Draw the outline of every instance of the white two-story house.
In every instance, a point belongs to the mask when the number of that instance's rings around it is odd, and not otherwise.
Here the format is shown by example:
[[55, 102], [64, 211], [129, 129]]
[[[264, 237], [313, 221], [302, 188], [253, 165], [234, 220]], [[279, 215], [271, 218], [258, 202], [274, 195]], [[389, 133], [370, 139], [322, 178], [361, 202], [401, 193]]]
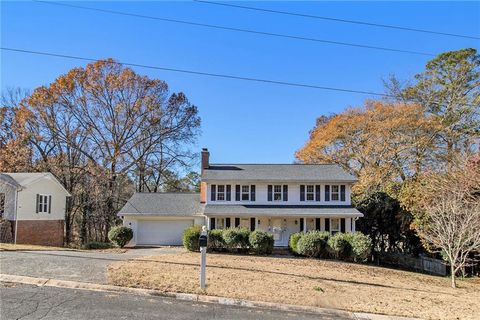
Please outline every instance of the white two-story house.
[[190, 224], [205, 224], [208, 229], [221, 229], [240, 226], [252, 230], [262, 230], [274, 234], [275, 246], [287, 246], [290, 234], [302, 231], [317, 230], [333, 232], [355, 232], [355, 221], [364, 215], [351, 206], [351, 187], [358, 179], [337, 165], [331, 164], [312, 165], [296, 164], [214, 164], [209, 161], [210, 155], [207, 149], [203, 149], [201, 165], [201, 194], [135, 194], [119, 214], [124, 220], [124, 224], [134, 228], [133, 245], [174, 244], [181, 244], [181, 233]]

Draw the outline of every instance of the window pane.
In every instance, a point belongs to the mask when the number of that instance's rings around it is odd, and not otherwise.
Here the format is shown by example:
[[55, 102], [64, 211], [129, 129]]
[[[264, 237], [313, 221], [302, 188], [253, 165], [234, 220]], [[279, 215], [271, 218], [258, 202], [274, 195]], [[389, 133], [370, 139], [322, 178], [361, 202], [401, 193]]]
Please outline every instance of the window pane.
[[314, 190], [314, 189], [313, 185], [307, 185], [307, 192], [313, 192]]
[[314, 199], [314, 195], [310, 193], [308, 193], [306, 197], [308, 201], [313, 201]]
[[338, 193], [332, 193], [331, 197], [332, 201], [337, 201], [339, 200], [339, 196]]
[[274, 192], [281, 192], [282, 191], [281, 186], [282, 185], [275, 185], [274, 188]]
[[332, 185], [331, 188], [332, 188], [332, 192], [335, 193], [335, 192], [338, 193], [339, 191], [339, 186], [337, 185]]
[[242, 193], [242, 200], [244, 200], [248, 201], [249, 199], [249, 193]]
[[244, 193], [248, 193], [249, 191], [249, 186], [242, 186], [242, 192]]
[[225, 190], [225, 186], [223, 185], [218, 185], [218, 192], [224, 192]]

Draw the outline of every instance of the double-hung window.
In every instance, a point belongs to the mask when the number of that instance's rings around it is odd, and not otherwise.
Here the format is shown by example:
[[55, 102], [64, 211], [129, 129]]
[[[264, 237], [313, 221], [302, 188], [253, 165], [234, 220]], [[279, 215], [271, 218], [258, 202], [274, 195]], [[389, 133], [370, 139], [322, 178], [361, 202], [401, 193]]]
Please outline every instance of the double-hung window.
[[314, 185], [307, 185], [306, 188], [306, 200], [309, 201], [314, 201]]
[[250, 201], [250, 186], [248, 185], [242, 185], [241, 188], [241, 200], [244, 201]]
[[340, 200], [340, 196], [338, 195], [340, 194], [339, 189], [339, 185], [331, 185], [331, 200], [334, 201], [338, 201]]
[[333, 234], [334, 233], [340, 232], [340, 219], [338, 218], [332, 218], [330, 224], [330, 230]]
[[217, 201], [225, 201], [225, 185], [218, 185], [217, 188]]
[[37, 213], [50, 213], [51, 203], [51, 196], [49, 195], [38, 194], [37, 197]]
[[274, 185], [273, 188], [273, 200], [276, 201], [282, 201], [282, 185]]

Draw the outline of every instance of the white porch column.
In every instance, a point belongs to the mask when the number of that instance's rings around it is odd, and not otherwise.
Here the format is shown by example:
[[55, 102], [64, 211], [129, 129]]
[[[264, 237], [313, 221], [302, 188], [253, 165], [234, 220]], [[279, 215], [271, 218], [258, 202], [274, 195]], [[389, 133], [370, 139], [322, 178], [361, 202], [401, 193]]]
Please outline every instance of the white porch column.
[[255, 217], [255, 230], [258, 230], [259, 228], [259, 218], [257, 217]]
[[358, 218], [352, 218], [352, 232], [356, 232], [356, 219]]
[[304, 232], [307, 232], [307, 219], [305, 216], [303, 219], [304, 226], [303, 227]]
[[211, 225], [210, 224], [210, 219], [207, 215], [206, 217], [206, 222], [207, 230], [210, 230]]

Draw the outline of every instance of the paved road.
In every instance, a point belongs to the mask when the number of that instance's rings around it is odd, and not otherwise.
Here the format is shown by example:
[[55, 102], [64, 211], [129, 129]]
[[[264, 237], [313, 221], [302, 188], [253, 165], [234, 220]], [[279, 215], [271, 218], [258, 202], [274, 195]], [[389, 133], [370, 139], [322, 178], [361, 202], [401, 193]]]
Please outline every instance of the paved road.
[[51, 287], [40, 287], [28, 285], [5, 283], [0, 283], [0, 319], [4, 320], [11, 319], [67, 319], [71, 320], [82, 319], [165, 319], [173, 320], [186, 319], [273, 319], [277, 320], [290, 319], [339, 319], [338, 316], [329, 315], [321, 316], [317, 314], [286, 312], [255, 308], [235, 307], [216, 304], [211, 304], [176, 300], [168, 298], [104, 292], [89, 291]]
[[116, 261], [120, 261], [154, 255], [178, 253], [179, 248], [140, 248], [138, 249], [131, 249], [124, 253], [97, 252], [79, 251], [0, 251], [0, 273], [36, 277], [48, 278], [106, 284], [107, 278], [106, 269], [108, 265]]

